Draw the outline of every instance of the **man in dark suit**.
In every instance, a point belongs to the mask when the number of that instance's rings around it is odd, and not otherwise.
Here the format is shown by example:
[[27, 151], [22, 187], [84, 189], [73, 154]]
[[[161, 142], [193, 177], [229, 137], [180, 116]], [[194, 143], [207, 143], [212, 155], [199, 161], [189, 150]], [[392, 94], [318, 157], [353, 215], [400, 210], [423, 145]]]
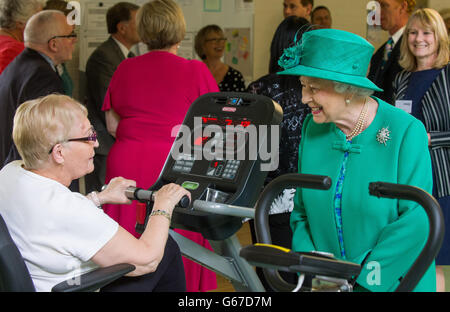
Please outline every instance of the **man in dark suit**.
[[410, 14], [413, 10], [415, 5], [415, 0], [377, 0], [380, 4], [381, 10], [380, 20], [382, 29], [389, 32], [390, 37], [388, 41], [380, 47], [372, 57], [368, 77], [371, 80], [378, 86], [384, 90], [383, 92], [375, 92], [374, 95], [387, 102], [393, 104], [393, 82], [396, 76], [402, 69], [398, 62], [400, 55], [400, 47], [404, 29]]
[[92, 53], [87, 62], [86, 67], [87, 93], [87, 100], [88, 116], [97, 133], [99, 143], [94, 160], [95, 167], [94, 171], [85, 177], [86, 187], [87, 192], [99, 190], [105, 181], [106, 169], [106, 160], [109, 151], [114, 142], [114, 138], [108, 132], [106, 128], [105, 115], [101, 109], [103, 102], [110, 80], [119, 64], [126, 58], [132, 56], [131, 48], [140, 41], [136, 27], [136, 14], [139, 7], [134, 4], [126, 2], [119, 2], [109, 9], [106, 16], [108, 32], [111, 36], [104, 42]]
[[47, 10], [39, 12], [31, 17], [26, 24], [24, 32], [24, 51], [15, 58], [5, 69], [0, 76], [0, 132], [0, 168], [14, 160], [21, 159], [12, 140], [12, 134], [13, 120], [17, 107], [24, 102], [33, 99], [53, 93], [64, 93], [62, 80], [55, 69], [57, 65], [72, 59], [72, 55], [76, 41], [76, 36], [73, 25], [69, 25], [64, 14], [58, 11]]

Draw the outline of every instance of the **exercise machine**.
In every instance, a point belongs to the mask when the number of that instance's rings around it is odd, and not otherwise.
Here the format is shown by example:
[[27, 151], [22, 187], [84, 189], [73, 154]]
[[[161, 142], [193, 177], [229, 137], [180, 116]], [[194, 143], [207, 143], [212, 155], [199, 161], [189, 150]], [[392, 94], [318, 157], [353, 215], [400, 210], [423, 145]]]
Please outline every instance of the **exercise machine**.
[[[289, 174], [278, 177], [266, 186], [255, 208], [255, 227], [258, 243], [241, 249], [240, 255], [253, 265], [263, 267], [264, 275], [271, 286], [278, 291], [310, 291], [314, 290], [337, 291], [351, 291], [360, 269], [359, 265], [341, 261], [333, 261], [332, 256], [314, 253], [295, 252], [272, 245], [268, 224], [268, 213], [270, 204], [280, 191], [287, 187], [296, 187], [322, 189], [329, 187], [329, 177], [299, 174]], [[412, 292], [437, 255], [442, 245], [444, 234], [444, 225], [442, 212], [438, 203], [431, 195], [419, 188], [411, 186], [381, 182], [374, 182], [369, 184], [369, 194], [380, 197], [411, 200], [416, 202], [424, 208], [429, 220], [429, 235], [426, 243], [421, 252], [396, 289], [397, 292]], [[292, 285], [288, 283], [278, 274], [278, 270], [283, 271], [301, 273], [298, 285]], [[305, 275], [314, 278], [316, 283], [302, 287], [301, 283]]]
[[[320, 252], [306, 253], [294, 253], [278, 247], [273, 247], [268, 229], [268, 211], [273, 200], [284, 188], [299, 187], [327, 190], [331, 184], [329, 177], [297, 174], [285, 175], [274, 180], [263, 190], [264, 181], [269, 171], [274, 169], [270, 162], [277, 163], [279, 131], [277, 127], [283, 118], [280, 106], [267, 97], [244, 93], [225, 92], [206, 94], [198, 98], [189, 109], [158, 179], [149, 190], [130, 190], [130, 197], [146, 203], [138, 214], [136, 230], [142, 233], [152, 209], [151, 192], [169, 183], [176, 183], [191, 191], [192, 202], [182, 200], [173, 212], [171, 227], [199, 232], [211, 243], [214, 253], [171, 230], [170, 234], [177, 242], [184, 256], [212, 270], [228, 279], [237, 291], [265, 291], [252, 265], [262, 266], [267, 280], [274, 289], [281, 291], [313, 291], [352, 291], [352, 286], [361, 269], [361, 265], [336, 259], [332, 255]], [[436, 255], [442, 243], [443, 225], [439, 204], [429, 195], [425, 195], [417, 189], [403, 193], [404, 187], [379, 183], [371, 185], [371, 195], [416, 200], [425, 208], [430, 219], [430, 237], [421, 254], [398, 288], [401, 292], [412, 290]], [[235, 235], [247, 218], [255, 218], [258, 245], [243, 248]], [[314, 278], [311, 285], [304, 285], [299, 278], [299, 285], [290, 285], [280, 278], [278, 270], [303, 273]], [[147, 195], [139, 197], [138, 193]]]
[[[271, 162], [276, 162], [278, 155], [279, 126], [283, 113], [280, 106], [267, 97], [245, 93], [221, 92], [206, 94], [195, 100], [189, 109], [158, 179], [149, 190], [156, 190], [167, 183], [176, 183], [190, 190], [192, 201], [186, 208], [176, 207], [172, 215], [172, 228], [189, 230], [201, 233], [210, 243], [215, 252], [202, 247], [174, 231], [169, 234], [177, 241], [184, 256], [222, 275], [229, 280], [237, 291], [265, 291], [252, 266], [239, 256], [240, 244], [236, 234], [246, 217], [253, 217], [255, 203], [262, 190], [267, 173], [271, 170]], [[145, 206], [145, 212], [140, 211], [136, 228], [137, 232], [142, 232], [152, 208], [150, 203]], [[207, 212], [208, 209], [213, 211], [231, 207], [241, 207], [241, 213], [228, 215]]]

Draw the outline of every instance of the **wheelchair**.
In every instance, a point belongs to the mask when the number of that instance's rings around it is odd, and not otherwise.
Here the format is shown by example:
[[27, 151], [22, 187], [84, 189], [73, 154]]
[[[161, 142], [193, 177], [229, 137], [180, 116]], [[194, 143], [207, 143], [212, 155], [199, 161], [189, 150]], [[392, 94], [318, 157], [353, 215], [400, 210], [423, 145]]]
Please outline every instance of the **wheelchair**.
[[[36, 291], [31, 277], [20, 252], [12, 239], [2, 216], [0, 214], [0, 292], [34, 292]], [[61, 282], [52, 288], [52, 292], [87, 292], [94, 291], [114, 281], [135, 269], [135, 266], [130, 264], [116, 264], [116, 265], [100, 268], [86, 273], [69, 280]]]

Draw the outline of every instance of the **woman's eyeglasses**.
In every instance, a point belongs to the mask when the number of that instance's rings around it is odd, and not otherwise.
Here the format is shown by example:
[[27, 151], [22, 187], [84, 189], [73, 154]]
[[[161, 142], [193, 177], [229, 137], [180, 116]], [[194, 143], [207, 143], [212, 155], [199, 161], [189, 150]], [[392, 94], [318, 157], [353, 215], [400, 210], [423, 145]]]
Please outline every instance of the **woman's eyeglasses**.
[[77, 38], [77, 33], [76, 35], [75, 31], [71, 31], [73, 32], [68, 35], [60, 35], [51, 37], [48, 41], [48, 43], [52, 40], [58, 38]]
[[[97, 134], [95, 130], [93, 129], [92, 128], [92, 133], [88, 136], [87, 137], [75, 138], [65, 140], [64, 142], [78, 141], [85, 142], [96, 142], [97, 140]], [[53, 149], [56, 144], [50, 149], [49, 154], [51, 154]], [[62, 143], [61, 141], [60, 143]]]
[[224, 42], [228, 39], [226, 38], [214, 38], [212, 39], [206, 39], [205, 42], [223, 43]]

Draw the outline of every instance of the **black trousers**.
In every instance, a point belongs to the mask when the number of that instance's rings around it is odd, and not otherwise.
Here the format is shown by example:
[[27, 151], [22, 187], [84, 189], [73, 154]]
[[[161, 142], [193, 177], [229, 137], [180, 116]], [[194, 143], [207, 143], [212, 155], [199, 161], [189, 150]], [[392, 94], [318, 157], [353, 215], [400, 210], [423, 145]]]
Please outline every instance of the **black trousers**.
[[166, 245], [164, 255], [155, 272], [136, 277], [123, 277], [104, 287], [99, 291], [103, 292], [186, 292], [186, 285], [184, 268], [179, 247], [170, 235], [169, 236]]

